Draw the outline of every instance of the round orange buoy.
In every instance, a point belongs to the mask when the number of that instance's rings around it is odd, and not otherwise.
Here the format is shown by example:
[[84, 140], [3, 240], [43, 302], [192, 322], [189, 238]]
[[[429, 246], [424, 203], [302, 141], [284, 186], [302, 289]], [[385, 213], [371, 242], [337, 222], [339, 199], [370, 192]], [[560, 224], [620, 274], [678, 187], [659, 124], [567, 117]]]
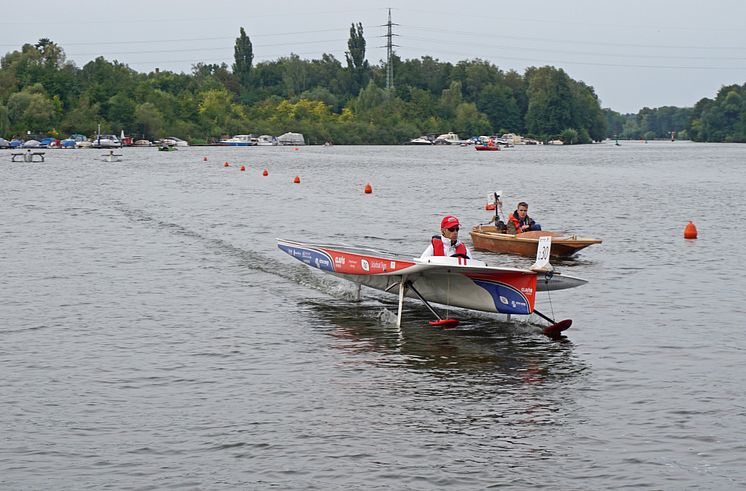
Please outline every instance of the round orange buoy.
[[262, 175], [264, 176], [268, 176], [268, 170], [265, 168], [263, 171]]
[[684, 233], [684, 238], [687, 239], [697, 239], [697, 231], [696, 227], [692, 221], [688, 221], [690, 222], [685, 226]]
[[225, 162], [224, 165], [224, 167], [230, 167], [230, 164], [227, 162]]
[[240, 168], [240, 172], [241, 170], [242, 172], [246, 170], [245, 166], [243, 164]]
[[367, 194], [371, 194], [372, 192], [372, 187], [370, 183], [366, 183], [364, 189], [364, 193]]
[[495, 210], [496, 208], [495, 204], [493, 203], [486, 203], [484, 209], [489, 211], [490, 210]]
[[203, 161], [207, 161], [208, 159], [206, 155], [204, 158], [203, 156]]
[[299, 176], [295, 176], [294, 180], [293, 182], [297, 184], [300, 183], [300, 178]]
[[294, 148], [295, 152], [296, 151], [300, 149], [297, 147]]

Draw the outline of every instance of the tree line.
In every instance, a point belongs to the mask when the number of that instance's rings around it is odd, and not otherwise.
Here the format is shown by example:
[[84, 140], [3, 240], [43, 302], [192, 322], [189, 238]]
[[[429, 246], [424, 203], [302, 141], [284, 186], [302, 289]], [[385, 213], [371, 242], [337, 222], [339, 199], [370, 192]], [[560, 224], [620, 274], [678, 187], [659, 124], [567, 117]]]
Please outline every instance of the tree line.
[[729, 138], [732, 132], [743, 131], [743, 88], [738, 86], [714, 101], [703, 100], [693, 109], [665, 108], [641, 110], [637, 115], [624, 115], [602, 108], [593, 88], [568, 76], [563, 70], [549, 66], [527, 68], [523, 73], [503, 70], [482, 59], [464, 60], [454, 64], [425, 56], [418, 59], [392, 58], [396, 86], [386, 89], [386, 63], [369, 64], [362, 24], [351, 24], [344, 64], [329, 53], [308, 61], [294, 54], [255, 64], [252, 42], [242, 27], [234, 44], [233, 65], [197, 63], [188, 74], [157, 70], [142, 74], [121, 63], [99, 57], [79, 68], [67, 60], [63, 48], [47, 38], [6, 54], [0, 61], [0, 135], [25, 135], [27, 131], [40, 135], [94, 134], [99, 123], [104, 132], [119, 133], [120, 129], [138, 138], [156, 139], [170, 134], [197, 143], [211, 142], [227, 135], [251, 133], [277, 135], [287, 131], [302, 132], [311, 143], [332, 142], [342, 144], [400, 144], [423, 134], [438, 134], [453, 131], [464, 137], [512, 132], [542, 140], [561, 139], [567, 143], [586, 143], [616, 136], [638, 137], [652, 132], [657, 139], [672, 131], [687, 131], [692, 138]]

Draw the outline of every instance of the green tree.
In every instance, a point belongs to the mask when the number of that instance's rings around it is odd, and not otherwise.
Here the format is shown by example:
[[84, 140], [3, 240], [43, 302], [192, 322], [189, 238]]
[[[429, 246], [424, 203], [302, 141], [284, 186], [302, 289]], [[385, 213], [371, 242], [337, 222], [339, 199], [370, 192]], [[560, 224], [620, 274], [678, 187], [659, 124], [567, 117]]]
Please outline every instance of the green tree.
[[0, 104], [0, 136], [10, 132], [10, 122], [8, 108]]
[[572, 110], [572, 92], [569, 78], [562, 69], [547, 66], [531, 70], [527, 74], [529, 86], [528, 91], [529, 104], [526, 116], [526, 128], [531, 133], [544, 136], [557, 135], [565, 129], [573, 127], [574, 121]]
[[501, 133], [508, 132], [519, 133], [522, 127], [521, 121], [522, 117], [518, 103], [514, 97], [512, 91], [507, 86], [495, 84], [490, 84], [483, 89], [479, 95], [477, 101], [477, 106], [480, 111], [486, 115], [493, 129]]
[[234, 49], [234, 57], [233, 72], [238, 78], [242, 87], [247, 90], [250, 85], [251, 73], [253, 58], [253, 47], [249, 37], [247, 36], [243, 27], [240, 27], [240, 36], [236, 39]]
[[137, 134], [148, 139], [156, 139], [164, 136], [164, 119], [162, 114], [154, 104], [149, 102], [146, 102], [136, 107], [134, 115], [134, 123], [137, 130]]
[[486, 115], [478, 111], [476, 105], [470, 102], [466, 102], [458, 105], [455, 112], [454, 125], [459, 133], [471, 136], [475, 135], [492, 134], [492, 129], [489, 120]]
[[357, 23], [357, 27], [353, 22], [350, 29], [350, 36], [348, 42], [348, 47], [349, 51], [345, 51], [348, 70], [351, 74], [353, 83], [352, 92], [356, 92], [361, 88], [367, 85], [369, 74], [369, 64], [365, 58], [366, 46], [366, 42], [363, 36], [363, 28], [361, 23]]
[[50, 98], [46, 96], [43, 89], [40, 84], [36, 84], [10, 96], [7, 107], [10, 126], [18, 133], [29, 131], [36, 133], [44, 133], [52, 129], [58, 121], [58, 115], [56, 106]]

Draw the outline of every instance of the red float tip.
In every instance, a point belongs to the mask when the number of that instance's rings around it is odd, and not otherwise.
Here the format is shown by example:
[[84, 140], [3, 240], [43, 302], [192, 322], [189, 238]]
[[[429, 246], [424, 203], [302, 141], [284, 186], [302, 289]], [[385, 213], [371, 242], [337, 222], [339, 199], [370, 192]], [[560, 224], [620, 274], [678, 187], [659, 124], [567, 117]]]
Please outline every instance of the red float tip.
[[444, 328], [454, 328], [458, 325], [460, 321], [457, 319], [440, 319], [442, 320], [430, 321], [429, 320], [429, 324], [433, 326], [436, 326]]

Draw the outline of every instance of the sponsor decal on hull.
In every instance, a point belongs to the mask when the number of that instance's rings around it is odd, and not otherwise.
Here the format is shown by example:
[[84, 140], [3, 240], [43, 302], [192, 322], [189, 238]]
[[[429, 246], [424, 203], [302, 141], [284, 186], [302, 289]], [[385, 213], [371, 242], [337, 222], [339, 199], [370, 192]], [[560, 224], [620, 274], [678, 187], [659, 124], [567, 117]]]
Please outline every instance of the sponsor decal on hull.
[[278, 243], [278, 247], [286, 253], [311, 266], [321, 270], [343, 274], [370, 275], [395, 272], [414, 265], [412, 262], [396, 261], [389, 259], [343, 252], [331, 249], [312, 248], [282, 243]]
[[508, 314], [528, 315], [534, 310], [536, 276], [519, 273], [505, 273], [497, 275], [466, 274], [477, 285], [484, 289], [492, 296], [497, 312]]

